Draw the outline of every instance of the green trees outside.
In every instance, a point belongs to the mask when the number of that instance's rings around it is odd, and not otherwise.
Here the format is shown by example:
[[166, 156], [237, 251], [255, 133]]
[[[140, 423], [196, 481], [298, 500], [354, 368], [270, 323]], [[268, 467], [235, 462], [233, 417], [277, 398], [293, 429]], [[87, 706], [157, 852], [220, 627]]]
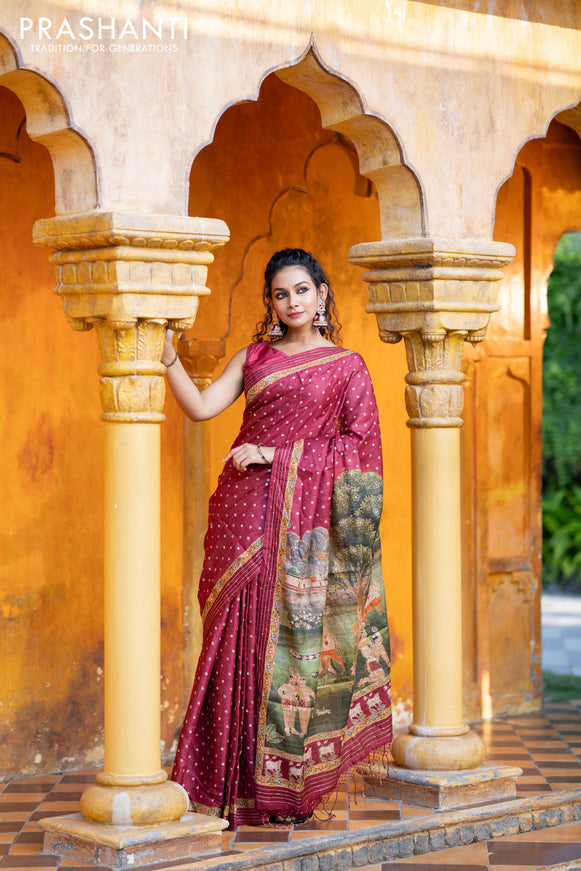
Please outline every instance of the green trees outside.
[[543, 380], [543, 584], [555, 584], [572, 592], [581, 593], [581, 233], [569, 233], [562, 237], [555, 249], [554, 268], [548, 283], [548, 304], [551, 326], [548, 331], [544, 349]]

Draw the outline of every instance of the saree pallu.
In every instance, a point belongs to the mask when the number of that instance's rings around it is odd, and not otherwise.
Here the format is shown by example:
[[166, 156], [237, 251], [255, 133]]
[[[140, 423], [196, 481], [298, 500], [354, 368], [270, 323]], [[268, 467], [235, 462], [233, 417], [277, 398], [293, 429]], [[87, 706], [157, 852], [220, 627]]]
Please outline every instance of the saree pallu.
[[249, 346], [244, 371], [246, 406], [241, 430], [234, 444], [261, 443], [276, 448], [272, 466], [254, 465], [239, 473], [229, 461], [211, 499], [199, 596], [203, 619], [203, 644], [190, 701], [180, 735], [172, 778], [186, 787], [195, 811], [227, 817], [231, 825], [264, 823], [271, 815], [309, 814], [338, 783], [341, 774], [392, 739], [388, 633], [378, 531], [382, 505], [382, 455], [377, 410], [370, 377], [360, 355], [335, 347], [315, 348], [291, 356], [266, 343]]

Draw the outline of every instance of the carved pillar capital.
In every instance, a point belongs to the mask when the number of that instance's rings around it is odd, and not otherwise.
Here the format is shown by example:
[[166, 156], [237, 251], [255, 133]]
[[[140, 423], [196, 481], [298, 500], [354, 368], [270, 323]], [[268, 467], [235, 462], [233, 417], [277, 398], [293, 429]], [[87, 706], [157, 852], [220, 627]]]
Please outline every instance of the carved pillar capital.
[[206, 283], [207, 269], [213, 258], [212, 250], [228, 241], [228, 228], [223, 221], [188, 217], [147, 215], [112, 212], [95, 212], [38, 221], [33, 228], [34, 244], [54, 249], [51, 260], [55, 265], [55, 293], [61, 295], [66, 316], [74, 330], [88, 330], [95, 326], [103, 362], [99, 368], [103, 420], [127, 422], [161, 422], [164, 418], [162, 413], [165, 391], [161, 358], [166, 326], [181, 332], [191, 327], [195, 319], [199, 297], [209, 293]]
[[484, 240], [465, 239], [457, 240], [418, 237], [355, 245], [350, 252], [350, 261], [369, 270], [362, 277], [369, 283], [367, 311], [376, 315], [381, 340], [390, 343], [405, 340], [409, 373], [407, 377], [406, 402], [410, 427], [458, 427], [462, 425], [463, 396], [461, 363], [464, 341], [475, 345], [484, 339], [491, 313], [498, 310], [498, 287], [503, 275], [501, 268], [510, 262], [516, 252], [512, 245]]

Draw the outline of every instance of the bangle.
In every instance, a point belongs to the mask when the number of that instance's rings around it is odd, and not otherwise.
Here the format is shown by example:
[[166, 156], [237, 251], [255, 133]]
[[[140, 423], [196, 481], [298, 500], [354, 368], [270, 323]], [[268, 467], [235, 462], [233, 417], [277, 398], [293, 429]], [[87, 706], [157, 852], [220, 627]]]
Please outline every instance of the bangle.
[[265, 446], [262, 442], [257, 445], [257, 449], [260, 456], [266, 465], [272, 465], [272, 460], [269, 462], [266, 458], [263, 452], [262, 448], [266, 447]]
[[165, 369], [169, 368], [174, 365], [178, 358], [178, 353], [176, 349], [175, 351], [175, 355], [171, 362], [167, 364], [165, 364]]

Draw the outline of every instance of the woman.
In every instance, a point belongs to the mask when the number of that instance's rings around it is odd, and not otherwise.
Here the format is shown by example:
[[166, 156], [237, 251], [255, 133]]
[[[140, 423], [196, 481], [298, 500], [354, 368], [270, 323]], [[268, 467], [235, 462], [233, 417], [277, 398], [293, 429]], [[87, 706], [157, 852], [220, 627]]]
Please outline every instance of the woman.
[[391, 740], [389, 637], [385, 614], [378, 529], [382, 503], [381, 446], [376, 405], [368, 372], [360, 356], [335, 345], [334, 303], [330, 285], [318, 261], [301, 249], [286, 249], [273, 255], [265, 271], [264, 299], [267, 313], [251, 345], [235, 354], [220, 377], [200, 394], [181, 366], [168, 336], [162, 357], [171, 389], [185, 413], [195, 421], [210, 419], [229, 406], [245, 390], [246, 404], [241, 430], [225, 460], [225, 466], [211, 500], [199, 597], [203, 616], [203, 644], [189, 707], [183, 723], [172, 778], [187, 788], [194, 811], [227, 817], [231, 825], [306, 821], [343, 772]]

